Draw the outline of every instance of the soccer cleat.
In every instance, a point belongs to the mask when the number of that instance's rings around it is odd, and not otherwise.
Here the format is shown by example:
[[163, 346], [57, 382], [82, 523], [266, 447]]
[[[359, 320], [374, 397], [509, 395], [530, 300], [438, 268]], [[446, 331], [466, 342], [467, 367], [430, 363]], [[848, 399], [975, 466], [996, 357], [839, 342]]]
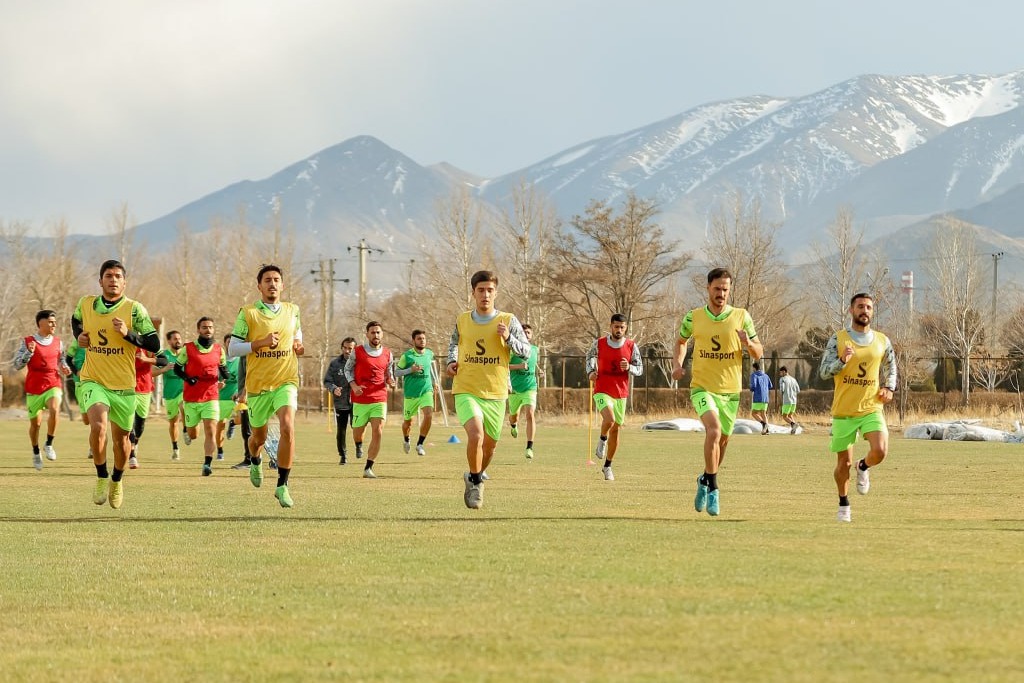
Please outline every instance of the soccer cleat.
[[859, 494], [864, 495], [868, 493], [870, 488], [870, 479], [868, 470], [861, 470], [858, 465], [857, 467], [856, 487]]
[[606, 440], [599, 440], [598, 444], [595, 451], [595, 457], [603, 460], [606, 452], [607, 442]]
[[107, 501], [108, 493], [108, 479], [104, 478], [97, 478], [94, 494], [93, 501], [96, 505], [102, 505]]
[[796, 424], [795, 422], [791, 424], [791, 434], [796, 434], [797, 432], [797, 422]]
[[230, 440], [233, 438], [235, 431], [236, 426], [234, 421], [232, 419], [228, 424], [226, 435], [226, 439]]
[[340, 455], [339, 458], [339, 465], [343, 465], [347, 464], [347, 459], [345, 455]]
[[525, 455], [526, 459], [531, 460], [533, 459], [534, 453], [532, 448], [527, 448], [525, 452]]
[[242, 469], [246, 469], [251, 466], [251, 462], [249, 459], [245, 459], [237, 464], [232, 466], [232, 469], [238, 470]]
[[615, 479], [613, 471], [610, 466], [606, 466], [602, 468], [602, 472], [604, 476], [604, 480], [609, 481], [614, 481]]
[[710, 516], [719, 516], [719, 489], [708, 492], [706, 508], [707, 511]]
[[709, 491], [708, 486], [702, 483], [700, 477], [698, 477], [697, 484], [697, 490], [694, 502], [694, 507], [697, 512], [703, 512], [707, 504]]
[[364, 478], [371, 479], [375, 479], [377, 478], [375, 474], [371, 468], [364, 468], [362, 476]]
[[123, 481], [118, 481], [116, 482], [112, 481], [110, 483], [108, 501], [111, 508], [116, 509], [120, 509], [123, 502]]
[[403, 450], [406, 454], [410, 453], [411, 448], [411, 444], [409, 440], [404, 440], [403, 443]]
[[211, 465], [204, 464], [202, 468], [202, 476], [208, 476], [212, 475], [212, 469]]
[[847, 523], [852, 522], [851, 506], [839, 506], [836, 516], [837, 522], [845, 522]]
[[224, 460], [224, 454], [221, 452], [216, 454], [216, 460], [220, 461]]
[[356, 450], [356, 458], [358, 459], [362, 459], [363, 457], [363, 451], [361, 443], [360, 445], [357, 445]]
[[41, 471], [43, 466], [43, 462], [42, 455], [39, 453], [33, 452], [32, 462], [34, 467], [37, 471]]
[[290, 496], [287, 485], [281, 485], [275, 489], [275, 496], [282, 508], [290, 508], [294, 505], [292, 499]]
[[762, 430], [761, 434], [764, 435], [768, 435], [769, 433], [769, 428], [766, 423], [762, 428]]
[[138, 461], [136, 455], [131, 455], [128, 460], [128, 465], [130, 469], [138, 469]]
[[483, 490], [484, 486], [483, 482], [474, 485], [470, 477], [470, 473], [466, 472], [464, 475], [465, 486], [464, 501], [467, 508], [474, 509], [478, 509], [482, 508], [483, 500]]
[[517, 424], [512, 424], [510, 429], [511, 435], [514, 439], [518, 437], [518, 429]]
[[44, 450], [45, 456], [47, 460], [53, 461], [57, 460], [57, 455], [55, 450], [52, 445], [45, 445]]
[[184, 431], [183, 438], [184, 442], [186, 446], [192, 445], [191, 444], [193, 439], [192, 438], [189, 433], [187, 429]]
[[262, 463], [258, 465], [250, 462], [249, 473], [249, 477], [253, 486], [257, 488], [261, 487], [263, 480], [263, 470]]
[[172, 452], [171, 460], [176, 461], [180, 460], [180, 452], [178, 448], [174, 448]]
[[418, 444], [416, 447], [416, 451], [418, 456], [425, 456], [426, 454], [424, 446], [422, 444]]

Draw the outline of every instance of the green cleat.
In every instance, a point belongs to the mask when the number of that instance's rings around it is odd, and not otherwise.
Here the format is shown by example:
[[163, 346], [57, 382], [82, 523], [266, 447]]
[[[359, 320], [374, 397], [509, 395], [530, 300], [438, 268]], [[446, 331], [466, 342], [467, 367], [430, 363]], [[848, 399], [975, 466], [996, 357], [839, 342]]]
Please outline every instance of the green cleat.
[[514, 439], [518, 437], [518, 429], [517, 424], [512, 424], [511, 427], [510, 431], [511, 435]]
[[275, 495], [282, 508], [290, 508], [294, 505], [292, 499], [290, 496], [287, 485], [281, 485], [276, 488]]
[[119, 481], [115, 482], [111, 480], [109, 491], [109, 497], [108, 501], [111, 508], [116, 509], [120, 509], [123, 502], [123, 482]]
[[260, 464], [250, 464], [249, 473], [250, 480], [253, 486], [257, 488], [261, 487], [263, 480], [263, 472], [262, 463]]
[[97, 478], [93, 500], [96, 505], [102, 505], [107, 502], [108, 488], [108, 479], [104, 478]]
[[525, 452], [525, 457], [528, 459], [532, 460], [534, 456], [534, 453], [532, 448], [527, 448]]

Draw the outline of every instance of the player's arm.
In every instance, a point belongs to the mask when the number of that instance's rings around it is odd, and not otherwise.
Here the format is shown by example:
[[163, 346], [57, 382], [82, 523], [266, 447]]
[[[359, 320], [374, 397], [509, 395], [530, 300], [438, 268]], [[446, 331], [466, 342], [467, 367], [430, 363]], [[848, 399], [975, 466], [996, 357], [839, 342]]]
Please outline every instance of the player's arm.
[[819, 368], [819, 376], [824, 380], [830, 379], [843, 370], [845, 363], [839, 356], [838, 351], [838, 333], [832, 335], [827, 343]]
[[144, 306], [138, 302], [134, 302], [131, 312], [131, 326], [124, 335], [125, 340], [137, 347], [155, 354], [160, 350], [160, 339], [150, 316]]
[[220, 346], [220, 357], [218, 367], [218, 374], [220, 381], [225, 382], [226, 383], [231, 377], [230, 373], [227, 366], [227, 359], [225, 349]]
[[749, 312], [745, 312], [744, 316], [742, 332], [740, 339], [745, 349], [753, 360], [759, 360], [763, 357], [764, 351], [763, 346], [757, 335], [752, 319]]
[[531, 350], [531, 344], [527, 338], [519, 320], [514, 315], [510, 317], [508, 329], [508, 336], [506, 342], [510, 348], [511, 352], [520, 357], [528, 357]]
[[156, 360], [155, 367], [152, 372], [154, 376], [160, 376], [173, 370], [174, 363], [168, 358], [165, 351], [158, 351], [156, 355]]
[[[585, 357], [585, 372], [588, 376], [593, 375], [597, 372], [598, 352], [598, 341], [596, 338], [589, 347]], [[592, 382], [596, 377], [590, 377]]]
[[331, 360], [323, 378], [322, 383], [325, 389], [330, 392], [333, 392], [338, 386], [331, 380], [338, 375], [337, 374], [340, 364], [337, 358]]
[[396, 362], [391, 363], [396, 377], [403, 377], [413, 373], [412, 365], [409, 361], [406, 353], [403, 353]]
[[510, 362], [509, 366], [508, 366], [510, 370], [528, 370], [529, 365], [527, 361], [515, 354], [510, 357]]
[[687, 355], [688, 343], [692, 335], [692, 309], [684, 317], [680, 325], [679, 335], [676, 342], [676, 349], [672, 373], [672, 378], [675, 380], [681, 379], [683, 375], [683, 365]]
[[14, 370], [20, 370], [27, 365], [33, 354], [33, 352], [29, 350], [23, 338], [19, 347], [15, 354], [13, 361]]
[[228, 352], [228, 357], [243, 357], [253, 352], [252, 344], [247, 341], [249, 331], [247, 322], [245, 316], [244, 309], [240, 309], [233, 328], [231, 339], [229, 343]]
[[891, 394], [895, 392], [897, 387], [897, 359], [891, 342], [887, 337], [886, 346], [880, 366], [880, 387], [889, 390], [891, 399]]
[[349, 355], [344, 368], [344, 374], [349, 387], [355, 380], [355, 362], [356, 354], [354, 349], [353, 352]]
[[457, 371], [459, 336], [458, 325], [457, 322], [455, 327], [450, 338], [450, 339], [446, 363], [446, 369], [450, 375], [454, 375]]
[[629, 361], [628, 371], [631, 375], [639, 377], [643, 374], [644, 368], [642, 358], [639, 347], [639, 345], [634, 342], [631, 357]]

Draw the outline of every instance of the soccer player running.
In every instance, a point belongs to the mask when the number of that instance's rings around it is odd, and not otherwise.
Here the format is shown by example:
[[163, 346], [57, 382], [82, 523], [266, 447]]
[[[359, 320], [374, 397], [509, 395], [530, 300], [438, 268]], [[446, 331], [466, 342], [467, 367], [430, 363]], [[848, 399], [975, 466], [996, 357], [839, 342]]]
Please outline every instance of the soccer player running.
[[345, 465], [347, 461], [347, 430], [352, 421], [352, 410], [351, 391], [348, 381], [345, 376], [345, 367], [355, 347], [355, 339], [347, 336], [341, 343], [341, 351], [340, 355], [332, 359], [323, 379], [323, 385], [331, 394], [334, 408], [336, 425], [336, 445], [339, 458], [339, 465]]
[[[114, 510], [122, 507], [124, 494], [122, 481], [130, 449], [129, 435], [132, 430], [136, 400], [135, 349], [141, 348], [155, 354], [160, 348], [159, 336], [147, 311], [142, 304], [125, 296], [127, 272], [122, 263], [114, 259], [103, 262], [99, 271], [100, 296], [86, 296], [80, 299], [72, 317], [72, 328], [79, 344], [87, 350], [81, 373], [81, 395], [89, 418], [90, 434], [89, 439], [97, 475], [93, 499], [94, 504], [102, 505], [107, 501]], [[113, 472], [108, 472], [106, 450], [109, 429], [114, 461]], [[167, 362], [157, 358], [157, 365]]]
[[600, 438], [595, 451], [596, 458], [605, 459], [601, 470], [605, 480], [615, 481], [612, 465], [618, 446], [620, 428], [624, 421], [631, 376], [642, 376], [643, 364], [639, 349], [633, 340], [625, 337], [628, 324], [624, 313], [614, 313], [610, 319], [610, 333], [594, 341], [587, 353], [585, 364], [589, 379], [594, 385], [594, 405], [602, 419]]
[[510, 384], [511, 392], [508, 398], [510, 431], [512, 437], [517, 439], [520, 417], [525, 422], [527, 440], [525, 454], [526, 459], [532, 459], [534, 455], [533, 448], [536, 430], [535, 413], [537, 398], [537, 385], [536, 368], [539, 356], [539, 348], [532, 344], [533, 333], [531, 325], [523, 323], [522, 328], [527, 339], [531, 342], [530, 353], [523, 358], [513, 353], [510, 358]]
[[782, 417], [790, 427], [790, 433], [795, 435], [799, 426], [795, 419], [797, 396], [800, 390], [799, 384], [796, 379], [789, 375], [786, 366], [782, 366], [779, 370], [779, 382], [778, 389], [781, 394], [781, 413]]
[[[217, 460], [223, 460], [225, 438], [229, 429], [228, 424], [235, 406], [235, 397], [238, 391], [238, 377], [240, 358], [226, 359], [226, 376], [218, 394], [219, 414], [216, 433]], [[223, 336], [223, 348], [227, 349], [230, 344], [231, 334]]]
[[257, 287], [261, 299], [241, 309], [232, 332], [233, 338], [227, 354], [231, 357], [246, 356], [246, 399], [252, 431], [249, 447], [251, 453], [250, 480], [254, 487], [260, 487], [263, 481], [262, 448], [267, 439], [270, 418], [276, 416], [279, 424], [278, 477], [275, 496], [282, 507], [290, 508], [294, 505], [287, 486], [295, 451], [294, 419], [297, 408], [299, 378], [297, 358], [304, 353], [299, 306], [280, 300], [284, 290], [283, 273], [278, 265], [264, 265], [257, 273]]
[[503, 427], [505, 406], [508, 395], [510, 357], [513, 352], [523, 358], [530, 354], [530, 344], [518, 319], [512, 314], [502, 312], [495, 308], [499, 277], [492, 272], [484, 270], [472, 274], [471, 281], [474, 309], [459, 314], [450, 342], [446, 367], [448, 374], [454, 377], [452, 391], [458, 418], [465, 428], [467, 439], [466, 451], [469, 470], [464, 476], [465, 487], [464, 502], [469, 509], [479, 509], [483, 506], [484, 472], [491, 462]]
[[873, 315], [873, 298], [867, 293], [857, 293], [851, 299], [849, 311], [851, 318], [850, 326], [833, 334], [827, 345], [819, 369], [821, 379], [834, 379], [835, 388], [831, 412], [833, 418], [830, 451], [838, 456], [834, 476], [839, 495], [838, 522], [852, 522], [851, 509], [848, 495], [854, 444], [859, 433], [869, 444], [868, 454], [857, 463], [856, 487], [859, 494], [867, 494], [870, 488], [869, 468], [882, 462], [887, 454], [889, 436], [882, 406], [892, 400], [897, 384], [897, 368], [894, 350], [887, 336], [870, 328]]
[[387, 411], [387, 390], [395, 385], [393, 359], [390, 349], [383, 346], [383, 327], [378, 321], [369, 321], [366, 326], [366, 342], [354, 348], [345, 366], [345, 375], [350, 387], [353, 407], [353, 436], [358, 458], [361, 453], [365, 429], [369, 424], [371, 433], [362, 477], [370, 479], [377, 478], [372, 468], [379, 454]]
[[742, 384], [742, 357], [745, 350], [755, 361], [763, 357], [763, 347], [757, 337], [753, 321], [747, 311], [728, 304], [733, 277], [725, 268], [716, 268], [707, 273], [708, 302], [706, 306], [688, 311], [681, 322], [672, 377], [677, 380], [682, 378], [688, 343], [691, 337], [694, 341], [690, 398], [705, 430], [704, 455], [705, 471], [698, 479], [694, 507], [699, 512], [706, 510], [712, 517], [720, 514], [720, 506], [717, 474], [723, 460], [737, 415]]
[[403, 392], [404, 398], [402, 431], [404, 452], [409, 454], [411, 446], [410, 436], [413, 417], [420, 414], [419, 434], [416, 449], [417, 455], [426, 456], [424, 444], [431, 427], [434, 402], [434, 387], [431, 369], [434, 358], [433, 350], [426, 348], [426, 332], [418, 329], [411, 333], [413, 348], [407, 349], [397, 361], [395, 375], [403, 377]]
[[752, 417], [760, 423], [762, 427], [761, 435], [767, 435], [769, 431], [767, 420], [767, 408], [770, 394], [770, 390], [774, 388], [768, 374], [762, 371], [760, 362], [754, 362], [749, 382], [749, 386], [752, 396]]
[[44, 448], [46, 458], [53, 462], [58, 458], [53, 446], [63, 394], [63, 378], [72, 373], [64, 356], [63, 342], [54, 333], [56, 326], [56, 313], [51, 310], [39, 310], [35, 317], [37, 332], [23, 339], [15, 355], [13, 363], [15, 370], [26, 368], [25, 390], [29, 421], [29, 435], [33, 453], [33, 465], [37, 471], [42, 469], [43, 462], [39, 441], [43, 410], [47, 411], [47, 436]]
[[131, 446], [128, 463], [130, 469], [138, 469], [137, 453], [138, 445], [144, 431], [150, 407], [154, 385], [153, 368], [156, 363], [156, 356], [141, 349], [137, 349], [135, 359], [136, 380], [135, 395], [136, 400], [133, 425], [129, 438]]
[[203, 316], [197, 322], [197, 339], [184, 345], [175, 360], [174, 373], [185, 382], [183, 394], [185, 427], [191, 439], [197, 438], [197, 427], [201, 421], [204, 431], [204, 462], [201, 476], [211, 476], [212, 464], [216, 449], [216, 431], [220, 416], [219, 392], [227, 378], [226, 355], [222, 346], [214, 341], [214, 322], [211, 317]]
[[182, 404], [184, 381], [173, 372], [177, 356], [183, 345], [183, 339], [181, 333], [175, 329], [165, 333], [165, 338], [168, 348], [160, 352], [167, 364], [156, 367], [153, 371], [154, 376], [163, 376], [163, 387], [162, 392], [168, 424], [168, 431], [172, 446], [172, 452], [171, 459], [176, 461], [180, 459], [180, 453], [178, 443], [179, 426], [182, 422]]

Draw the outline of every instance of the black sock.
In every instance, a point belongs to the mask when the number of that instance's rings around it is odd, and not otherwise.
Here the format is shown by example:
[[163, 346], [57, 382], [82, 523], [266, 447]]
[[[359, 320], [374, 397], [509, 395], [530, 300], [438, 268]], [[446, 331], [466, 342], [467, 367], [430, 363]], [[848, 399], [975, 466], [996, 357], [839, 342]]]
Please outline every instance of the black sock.
[[358, 441], [354, 443], [355, 446], [357, 451], [361, 451], [362, 447], [362, 442], [358, 442]]
[[213, 457], [214, 456], [204, 456], [204, 463], [207, 467], [208, 466], [212, 465]]
[[223, 447], [218, 447], [217, 450], [217, 455], [219, 456], [223, 456]]
[[608, 436], [606, 435], [601, 435], [600, 438], [601, 441], [606, 442], [607, 442], [608, 438]]
[[403, 436], [404, 441], [405, 443], [409, 443], [410, 441], [410, 436]]
[[533, 445], [534, 442], [532, 440], [528, 440], [527, 442], [527, 446], [525, 446], [529, 449], [532, 449]]
[[251, 457], [250, 460], [250, 464], [258, 466], [262, 464], [262, 458], [261, 456], [259, 457]]
[[698, 479], [698, 483], [702, 485], [707, 486], [708, 482], [708, 478], [707, 480], [708, 475], [706, 473], [702, 473]]
[[717, 473], [711, 474], [705, 473], [706, 480], [709, 491], [713, 491], [718, 489], [717, 482]]
[[40, 454], [40, 447], [41, 446], [35, 445], [31, 448], [33, 448], [33, 452], [36, 456]]
[[425, 441], [426, 435], [425, 435], [420, 434], [418, 438], [417, 445], [422, 445]]
[[111, 476], [111, 482], [120, 482], [124, 474], [124, 470], [120, 470], [115, 466], [113, 469]]
[[482, 482], [481, 475], [480, 473], [470, 473], [469, 479], [473, 484], [478, 485]]
[[610, 459], [606, 459], [604, 463], [604, 467], [609, 468], [611, 467], [612, 463], [612, 462]]
[[177, 441], [172, 441], [172, 449], [174, 450], [178, 450], [179, 446]]
[[109, 475], [106, 463], [100, 465], [95, 465], [97, 476], [99, 478], [105, 479], [109, 478]]
[[277, 486], [286, 486], [288, 482], [288, 478], [290, 473], [290, 468], [286, 468], [278, 467], [278, 477]]
[[843, 507], [847, 507], [850, 505], [849, 498], [848, 496], [840, 496], [839, 499], [839, 506]]
[[372, 468], [374, 461], [369, 459], [367, 459], [364, 468], [364, 470], [368, 470]]
[[48, 433], [45, 445], [48, 446], [52, 446], [53, 441], [54, 439], [54, 435]]
[[864, 459], [861, 459], [858, 463], [857, 467], [861, 471], [867, 471], [868, 467]]

